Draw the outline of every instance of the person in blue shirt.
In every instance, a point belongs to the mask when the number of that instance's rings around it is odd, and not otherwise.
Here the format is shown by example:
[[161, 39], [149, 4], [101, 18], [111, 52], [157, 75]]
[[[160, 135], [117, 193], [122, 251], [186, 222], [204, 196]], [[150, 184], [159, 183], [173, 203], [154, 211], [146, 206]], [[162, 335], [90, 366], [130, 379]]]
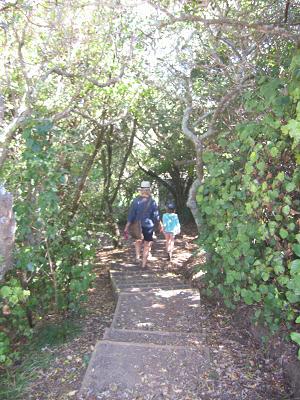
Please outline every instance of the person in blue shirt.
[[174, 244], [175, 236], [180, 233], [180, 223], [178, 217], [178, 216], [175, 212], [175, 204], [171, 203], [167, 204], [167, 212], [163, 214], [162, 220], [163, 224], [163, 230], [166, 241], [167, 258], [170, 262], [172, 259], [172, 255], [174, 248]]
[[131, 204], [126, 225], [124, 231], [125, 236], [128, 236], [129, 226], [135, 224], [137, 229], [133, 237], [135, 240], [134, 246], [135, 244], [136, 261], [140, 261], [142, 245], [143, 242], [143, 248], [142, 267], [145, 268], [147, 263], [148, 258], [151, 247], [155, 225], [159, 226], [160, 230], [162, 230], [162, 225], [161, 225], [158, 207], [151, 195], [151, 189], [150, 182], [146, 181], [143, 181], [139, 190], [139, 196], [136, 197]]

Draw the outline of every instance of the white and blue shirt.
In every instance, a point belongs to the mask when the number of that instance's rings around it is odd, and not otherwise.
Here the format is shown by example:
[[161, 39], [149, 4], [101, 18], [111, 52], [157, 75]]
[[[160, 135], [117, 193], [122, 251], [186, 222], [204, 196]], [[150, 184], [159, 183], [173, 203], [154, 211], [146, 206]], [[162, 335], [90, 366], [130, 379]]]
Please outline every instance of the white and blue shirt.
[[178, 217], [179, 216], [175, 213], [164, 213], [162, 219], [163, 219], [162, 223], [163, 222], [164, 231], [167, 233], [172, 233], [175, 235], [180, 233], [180, 223]]

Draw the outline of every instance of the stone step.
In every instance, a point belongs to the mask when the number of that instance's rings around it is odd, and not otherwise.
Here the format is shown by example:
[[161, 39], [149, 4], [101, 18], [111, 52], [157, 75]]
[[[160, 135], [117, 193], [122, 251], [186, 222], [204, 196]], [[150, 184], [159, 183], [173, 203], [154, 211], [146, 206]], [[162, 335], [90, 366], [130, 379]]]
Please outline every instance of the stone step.
[[134, 273], [138, 272], [141, 273], [161, 273], [162, 269], [160, 265], [153, 263], [152, 264], [152, 265], [148, 267], [143, 269], [139, 263], [135, 262], [134, 263], [122, 264], [115, 264], [110, 267], [110, 271], [114, 271], [115, 273], [119, 272]]
[[113, 287], [121, 289], [140, 288], [150, 288], [157, 289], [161, 288], [168, 289], [190, 289], [190, 286], [182, 282], [162, 282], [156, 281], [158, 282], [152, 281], [154, 282], [136, 282], [118, 283], [112, 282]]
[[110, 275], [111, 279], [120, 280], [122, 279], [126, 281], [127, 280], [139, 280], [143, 281], [152, 280], [156, 280], [183, 281], [183, 279], [179, 277], [174, 275], [160, 274], [153, 274], [155, 273], [147, 274], [137, 274], [139, 273], [133, 274], [126, 274], [126, 272], [122, 274], [121, 273], [115, 274], [117, 273], [113, 273]]
[[121, 293], [146, 293], [153, 292], [161, 290], [172, 290], [185, 289], [189, 289], [191, 288], [187, 285], [183, 283], [182, 284], [178, 283], [179, 284], [169, 285], [163, 286], [163, 285], [155, 287], [153, 287], [150, 285], [144, 286], [140, 286], [124, 285], [120, 287], [113, 286], [114, 294], [117, 301], [119, 294]]
[[183, 281], [184, 280], [177, 278], [179, 277], [174, 277], [154, 276], [156, 275], [150, 276], [124, 276], [120, 275], [118, 276], [112, 275], [111, 278], [116, 284], [129, 283], [139, 284], [139, 283], [143, 284], [144, 283], [162, 283], [166, 284], [170, 283], [170, 284], [175, 282], [178, 283], [178, 282], [182, 283]]
[[198, 334], [179, 332], [166, 332], [158, 331], [136, 330], [122, 329], [106, 328], [103, 339], [105, 340], [122, 342], [137, 343], [148, 343], [160, 345], [188, 346], [205, 347], [206, 345], [205, 338], [205, 334]]
[[183, 332], [199, 332], [200, 310], [200, 296], [198, 291], [193, 289], [178, 289], [160, 288], [147, 291], [149, 292], [128, 293], [120, 292], [118, 301], [112, 324], [112, 328], [119, 329], [144, 330]]
[[105, 400], [119, 400], [141, 398], [161, 398], [156, 396], [166, 396], [164, 398], [180, 400], [191, 399], [197, 393], [201, 399], [201, 383], [210, 364], [208, 351], [197, 351], [191, 347], [149, 344], [115, 342], [104, 340], [97, 344], [91, 359], [80, 390], [79, 399], [95, 398]]
[[[111, 268], [109, 271], [109, 275], [112, 276], [121, 276], [121, 275], [125, 277], [140, 276], [165, 276], [168, 274], [164, 273], [161, 269], [148, 268], [145, 268], [145, 269], [140, 266], [138, 266], [134, 268], [129, 268], [125, 270]], [[173, 276], [177, 276], [174, 273]]]
[[112, 269], [109, 271], [110, 275], [110, 276], [115, 277], [123, 276], [125, 278], [144, 276], [146, 277], [155, 276], [153, 277], [158, 276], [158, 273], [157, 273], [153, 271], [142, 271], [141, 268], [137, 270], [125, 271], [117, 271]]
[[122, 289], [123, 288], [151, 288], [170, 287], [170, 289], [177, 288], [190, 288], [190, 286], [181, 281], [175, 281], [169, 280], [171, 281], [158, 280], [140, 281], [117, 281], [113, 278], [111, 281], [112, 286], [117, 289], [118, 288]]

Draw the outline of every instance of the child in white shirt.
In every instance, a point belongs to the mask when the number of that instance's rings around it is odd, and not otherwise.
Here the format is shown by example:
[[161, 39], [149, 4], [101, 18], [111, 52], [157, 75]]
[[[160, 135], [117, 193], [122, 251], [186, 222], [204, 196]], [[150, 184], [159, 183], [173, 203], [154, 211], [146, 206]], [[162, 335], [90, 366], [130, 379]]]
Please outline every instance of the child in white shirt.
[[163, 224], [163, 230], [166, 241], [166, 248], [168, 256], [167, 257], [168, 261], [172, 261], [172, 255], [174, 248], [174, 243], [175, 235], [179, 234], [180, 232], [180, 225], [179, 221], [178, 216], [175, 212], [175, 206], [173, 203], [169, 203], [168, 205], [167, 203], [167, 212], [163, 214], [162, 220]]

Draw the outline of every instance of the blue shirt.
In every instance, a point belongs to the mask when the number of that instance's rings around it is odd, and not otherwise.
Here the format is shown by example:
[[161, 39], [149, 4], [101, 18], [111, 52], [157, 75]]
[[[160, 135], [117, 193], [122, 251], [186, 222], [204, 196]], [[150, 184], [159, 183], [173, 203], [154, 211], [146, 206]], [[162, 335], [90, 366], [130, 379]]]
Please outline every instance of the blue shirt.
[[168, 233], [172, 233], [175, 235], [180, 233], [180, 225], [178, 217], [179, 216], [175, 213], [167, 213], [163, 214], [163, 223], [164, 231]]
[[128, 216], [128, 222], [132, 223], [139, 220], [141, 223], [142, 227], [146, 227], [149, 228], [153, 227], [155, 222], [159, 220], [159, 212], [158, 207], [155, 201], [151, 197], [147, 197], [137, 196], [133, 201], [130, 208]]

